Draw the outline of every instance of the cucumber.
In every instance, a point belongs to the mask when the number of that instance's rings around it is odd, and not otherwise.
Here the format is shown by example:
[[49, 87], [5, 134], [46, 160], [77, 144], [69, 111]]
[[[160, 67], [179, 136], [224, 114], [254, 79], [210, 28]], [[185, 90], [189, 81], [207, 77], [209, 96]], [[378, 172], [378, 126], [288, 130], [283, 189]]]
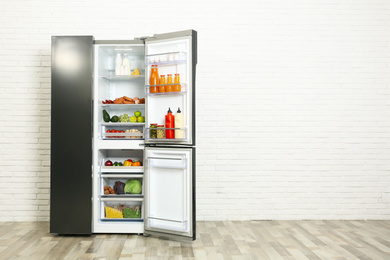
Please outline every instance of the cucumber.
[[106, 110], [103, 110], [103, 119], [105, 122], [109, 122], [110, 120], [110, 116]]

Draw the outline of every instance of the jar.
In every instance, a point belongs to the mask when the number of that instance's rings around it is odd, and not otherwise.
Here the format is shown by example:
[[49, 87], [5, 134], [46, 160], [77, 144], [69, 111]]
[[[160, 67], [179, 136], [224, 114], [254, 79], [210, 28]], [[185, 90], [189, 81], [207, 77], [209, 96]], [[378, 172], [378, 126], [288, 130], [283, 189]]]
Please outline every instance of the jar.
[[156, 127], [157, 129], [157, 124], [155, 123], [151, 123], [150, 126], [150, 138], [157, 138], [157, 131]]
[[[172, 74], [167, 74], [167, 83], [165, 84], [170, 84], [174, 83], [172, 81]], [[167, 92], [172, 92], [172, 85], [166, 85], [165, 90]]]
[[150, 81], [149, 79], [150, 87], [149, 92], [152, 93], [158, 93], [158, 85], [160, 82], [158, 72], [158, 66], [156, 65], [152, 65], [151, 70]]
[[160, 84], [163, 84], [159, 86], [158, 89], [160, 93], [165, 93], [166, 91], [165, 89], [166, 85], [165, 87], [166, 82], [165, 75], [161, 75], [160, 78]]
[[175, 85], [173, 85], [173, 91], [176, 92], [181, 92], [181, 85], [179, 84], [176, 85], [176, 83], [180, 83], [180, 76], [179, 74], [175, 74], [174, 81]]
[[157, 131], [157, 138], [162, 139], [165, 137], [164, 134], [164, 125], [158, 125], [157, 128], [158, 128]]

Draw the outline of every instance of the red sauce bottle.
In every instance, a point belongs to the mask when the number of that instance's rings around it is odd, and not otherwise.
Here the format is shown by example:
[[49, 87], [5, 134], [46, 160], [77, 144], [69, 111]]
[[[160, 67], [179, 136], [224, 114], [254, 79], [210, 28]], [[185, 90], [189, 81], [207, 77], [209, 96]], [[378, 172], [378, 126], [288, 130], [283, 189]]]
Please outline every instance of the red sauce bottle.
[[[165, 117], [165, 128], [174, 128], [174, 116], [169, 108], [167, 115]], [[173, 139], [175, 138], [174, 131], [173, 129], [166, 129], [165, 134], [165, 138], [168, 139]]]

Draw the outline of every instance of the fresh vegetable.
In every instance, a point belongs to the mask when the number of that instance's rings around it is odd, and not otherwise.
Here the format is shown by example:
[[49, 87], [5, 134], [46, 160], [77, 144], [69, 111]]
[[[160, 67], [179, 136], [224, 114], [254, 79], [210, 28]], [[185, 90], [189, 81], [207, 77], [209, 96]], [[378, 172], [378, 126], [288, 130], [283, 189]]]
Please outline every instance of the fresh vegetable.
[[124, 191], [125, 183], [118, 181], [116, 181], [114, 186], [114, 190], [116, 194], [124, 194]]
[[130, 122], [134, 122], [133, 123], [137, 122], [137, 118], [135, 116], [131, 116], [133, 117], [130, 117]]
[[145, 117], [143, 116], [139, 116], [138, 118], [137, 116], [137, 120], [140, 124], [141, 123], [145, 122]]
[[123, 218], [141, 218], [141, 211], [139, 206], [137, 206], [133, 208], [124, 208], [123, 211]]
[[134, 161], [130, 159], [126, 159], [128, 160], [127, 161], [132, 162]]
[[131, 179], [133, 180], [128, 180], [125, 185], [124, 191], [126, 192], [124, 193], [137, 194], [141, 194], [142, 192], [142, 186], [141, 182], [137, 179]]
[[123, 213], [119, 210], [109, 207], [106, 206], [105, 209], [106, 214], [106, 218], [123, 218]]
[[124, 160], [123, 166], [131, 166], [132, 163], [126, 160], [125, 162]]
[[107, 195], [111, 194], [115, 194], [115, 191], [109, 186], [104, 186], [104, 194]]
[[119, 117], [115, 115], [115, 117], [114, 115], [111, 119], [111, 122], [118, 122], [119, 121]]
[[105, 122], [109, 122], [110, 120], [110, 116], [106, 110], [103, 110], [103, 119]]
[[105, 166], [113, 166], [113, 165], [112, 161], [109, 160], [105, 162]]
[[119, 166], [119, 164], [116, 160], [113, 164], [113, 166]]
[[133, 161], [131, 166], [141, 166], [141, 162], [139, 161]]

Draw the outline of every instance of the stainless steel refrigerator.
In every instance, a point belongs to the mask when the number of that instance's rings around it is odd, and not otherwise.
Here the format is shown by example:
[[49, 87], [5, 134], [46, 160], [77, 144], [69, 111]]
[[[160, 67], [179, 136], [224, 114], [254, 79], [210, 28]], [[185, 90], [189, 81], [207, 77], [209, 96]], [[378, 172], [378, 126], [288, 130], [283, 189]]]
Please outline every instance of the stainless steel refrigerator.
[[[52, 89], [51, 112], [51, 191], [50, 232], [61, 234], [122, 233], [133, 233], [191, 240], [196, 239], [195, 158], [195, 86], [197, 55], [197, 33], [193, 30], [137, 38], [132, 40], [94, 40], [93, 36], [52, 36], [52, 72], [51, 79]], [[142, 192], [135, 193], [107, 194], [106, 188], [115, 186], [118, 181], [123, 184], [136, 179], [142, 186]], [[157, 65], [159, 76], [178, 75], [181, 83], [150, 84], [150, 80], [152, 65]], [[174, 114], [182, 116], [182, 125], [170, 127], [164, 120], [169, 108]], [[116, 166], [106, 165], [107, 161], [124, 162], [128, 159], [141, 162], [136, 166]], [[138, 215], [126, 218], [124, 213], [120, 213], [124, 208], [137, 209]], [[118, 213], [118, 218], [110, 216], [107, 210]], [[174, 137], [168, 135], [173, 133]]]

